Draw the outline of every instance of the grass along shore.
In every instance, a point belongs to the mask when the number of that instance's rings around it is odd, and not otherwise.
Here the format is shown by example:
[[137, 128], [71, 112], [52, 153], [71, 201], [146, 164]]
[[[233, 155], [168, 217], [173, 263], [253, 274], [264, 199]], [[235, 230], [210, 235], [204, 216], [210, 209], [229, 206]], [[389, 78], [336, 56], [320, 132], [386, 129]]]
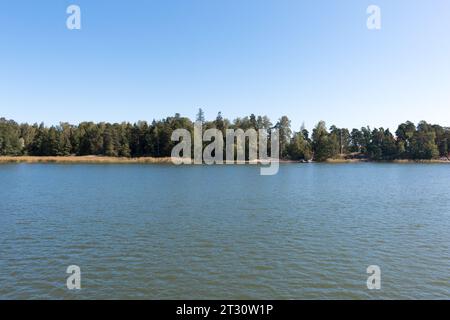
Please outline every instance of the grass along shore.
[[[171, 157], [162, 157], [158, 158], [154, 157], [144, 157], [134, 158], [118, 157], [96, 156], [0, 156], [0, 164], [5, 163], [63, 163], [72, 164], [76, 163], [93, 164], [118, 164], [122, 163], [127, 164], [172, 164], [172, 160]], [[329, 159], [324, 163], [348, 163], [371, 162], [400, 163], [450, 163], [450, 160], [443, 159], [421, 160], [414, 160], [402, 159], [387, 161], [375, 161], [364, 159], [347, 159], [338, 158], [334, 159]], [[299, 163], [303, 161], [279, 160], [280, 163]]]
[[[5, 163], [65, 163], [69, 164], [73, 163], [96, 164], [119, 164], [123, 163], [128, 164], [173, 164], [171, 157], [140, 157], [134, 158], [99, 156], [90, 155], [88, 156], [0, 156], [0, 164]], [[277, 161], [281, 163], [290, 163], [297, 162], [299, 161], [283, 160], [276, 160], [272, 159], [273, 162]], [[261, 162], [265, 163], [268, 161], [258, 161], [255, 162]], [[241, 164], [243, 162], [235, 162]], [[248, 161], [244, 163], [249, 163]]]
[[74, 163], [106, 163], [104, 164], [112, 163], [138, 163], [161, 164], [171, 164], [172, 162], [170, 157], [157, 158], [151, 157], [130, 158], [120, 157], [94, 156], [0, 156], [0, 163], [69, 163], [67, 164]]
[[450, 165], [450, 160], [441, 159], [419, 160], [404, 159], [386, 160], [379, 160], [357, 159], [343, 159], [337, 158], [339, 159], [328, 159], [324, 162], [327, 163], [337, 163], [335, 164], [344, 163], [359, 163], [363, 162], [372, 163], [449, 163]]

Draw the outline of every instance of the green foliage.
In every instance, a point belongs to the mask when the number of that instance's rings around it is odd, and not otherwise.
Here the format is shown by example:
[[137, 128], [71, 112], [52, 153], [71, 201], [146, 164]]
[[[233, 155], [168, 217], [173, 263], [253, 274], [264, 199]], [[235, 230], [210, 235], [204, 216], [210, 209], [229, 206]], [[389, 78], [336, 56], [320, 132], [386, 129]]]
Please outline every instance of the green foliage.
[[438, 147], [436, 143], [436, 133], [432, 127], [426, 122], [422, 121], [419, 124], [411, 139], [410, 152], [413, 159], [433, 159], [439, 157], [439, 152]]
[[[203, 123], [203, 129], [216, 128], [225, 133], [225, 129], [263, 130], [269, 139], [269, 154], [270, 152], [270, 134], [273, 129], [278, 129], [280, 134], [280, 151], [282, 159], [323, 161], [337, 157], [360, 157], [375, 160], [412, 159], [432, 159], [449, 156], [450, 144], [450, 129], [422, 121], [416, 126], [408, 121], [399, 125], [394, 136], [388, 129], [364, 127], [350, 131], [333, 125], [328, 131], [325, 122], [321, 121], [315, 126], [310, 139], [309, 132], [303, 127], [297, 132], [292, 132], [290, 119], [285, 116], [281, 117], [274, 127], [267, 116], [257, 116], [253, 114], [242, 118], [238, 118], [231, 122], [219, 112], [214, 121], [205, 121], [204, 112], [200, 109], [196, 118]], [[75, 155], [102, 155], [116, 157], [169, 157], [175, 142], [171, 141], [172, 131], [182, 128], [193, 132], [193, 122], [188, 118], [176, 114], [172, 117], [149, 123], [142, 121], [132, 124], [126, 122], [120, 123], [103, 123], [83, 122], [76, 126], [66, 123], [61, 123], [57, 126], [47, 127], [43, 124], [20, 124], [0, 117], [0, 155], [62, 156]], [[248, 159], [248, 140], [245, 154]]]
[[286, 158], [288, 155], [288, 145], [290, 141], [292, 134], [291, 126], [291, 122], [287, 116], [282, 116], [279, 120], [275, 126], [275, 128], [279, 130], [280, 152], [280, 154], [282, 158]]
[[204, 123], [205, 121], [205, 117], [204, 112], [201, 107], [200, 109], [199, 107], [198, 112], [196, 116], [196, 121], [199, 122]]
[[317, 161], [324, 161], [337, 155], [336, 150], [336, 143], [333, 137], [331, 137], [327, 130], [326, 125], [324, 121], [320, 121], [313, 130], [312, 137], [312, 146], [314, 154], [314, 159]]
[[18, 125], [14, 121], [10, 120], [9, 121], [3, 118], [0, 118], [0, 155], [18, 155], [22, 154], [24, 140], [20, 140], [20, 130]]
[[306, 138], [303, 131], [299, 131], [301, 132], [294, 133], [294, 136], [291, 141], [288, 147], [287, 151], [290, 159], [293, 160], [304, 160], [308, 161], [312, 159], [313, 153], [312, 155], [311, 142], [306, 135]]

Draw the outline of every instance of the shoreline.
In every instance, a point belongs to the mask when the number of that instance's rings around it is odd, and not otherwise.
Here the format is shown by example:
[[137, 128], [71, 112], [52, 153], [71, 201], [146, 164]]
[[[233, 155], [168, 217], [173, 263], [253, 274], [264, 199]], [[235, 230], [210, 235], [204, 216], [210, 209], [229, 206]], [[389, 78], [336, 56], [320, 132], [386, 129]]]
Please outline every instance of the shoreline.
[[171, 158], [169, 157], [156, 158], [152, 157], [130, 158], [120, 157], [94, 156], [0, 156], [0, 164], [11, 163], [59, 163], [74, 164], [78, 163], [83, 164], [122, 164], [120, 163], [129, 164], [127, 163], [134, 164], [132, 163], [141, 164], [172, 164]]
[[329, 159], [321, 163], [339, 164], [342, 163], [342, 164], [349, 163], [389, 163], [406, 164], [410, 164], [414, 163], [419, 164], [423, 164], [444, 163], [449, 163], [450, 165], [450, 160], [434, 159], [428, 159], [430, 160], [423, 159], [419, 160], [405, 159], [383, 160], [378, 160], [358, 159]]
[[[162, 158], [150, 157], [129, 158], [121, 157], [92, 156], [0, 156], [0, 164], [15, 163], [51, 163], [74, 164], [78, 163], [83, 164], [173, 164], [171, 157], [160, 157]], [[323, 163], [334, 164], [357, 163], [439, 163], [450, 163], [450, 160], [437, 159], [427, 160], [415, 160], [403, 159], [378, 161], [363, 159], [329, 159], [323, 162], [317, 162], [313, 161], [309, 162], [304, 161], [284, 160], [278, 160], [279, 163]]]

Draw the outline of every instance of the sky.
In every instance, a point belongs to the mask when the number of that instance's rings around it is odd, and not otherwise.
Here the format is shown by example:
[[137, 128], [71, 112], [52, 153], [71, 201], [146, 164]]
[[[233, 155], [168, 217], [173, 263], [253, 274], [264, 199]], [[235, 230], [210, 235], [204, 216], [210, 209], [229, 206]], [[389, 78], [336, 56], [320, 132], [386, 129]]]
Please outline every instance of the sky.
[[[366, 126], [396, 129], [399, 123], [410, 120], [416, 123], [421, 120], [450, 126], [450, 1], [446, 0], [372, 0], [316, 1], [286, 0], [123, 0], [108, 1], [100, 0], [1, 0], [0, 5], [0, 116], [20, 122], [55, 124], [60, 122], [103, 121], [116, 122], [160, 119], [177, 113], [194, 119], [198, 108], [204, 109], [207, 119], [214, 119], [219, 110], [228, 119], [254, 114], [269, 116], [274, 122], [284, 114], [291, 118], [293, 130], [298, 130], [303, 122], [310, 129], [321, 119], [329, 125], [351, 128]], [[67, 7], [73, 3], [81, 8], [81, 30], [70, 30], [66, 27]], [[373, 3], [381, 8], [381, 30], [369, 30], [366, 25], [367, 7]]]

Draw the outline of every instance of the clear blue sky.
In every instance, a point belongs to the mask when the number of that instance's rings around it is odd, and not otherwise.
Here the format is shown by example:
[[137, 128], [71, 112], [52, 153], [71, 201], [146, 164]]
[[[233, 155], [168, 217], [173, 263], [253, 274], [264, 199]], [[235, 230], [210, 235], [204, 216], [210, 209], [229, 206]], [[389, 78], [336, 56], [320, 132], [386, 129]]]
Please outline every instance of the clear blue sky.
[[[21, 122], [41, 122], [56, 124], [60, 121], [130, 121], [158, 119], [178, 112], [192, 118], [201, 106], [210, 120], [220, 111], [228, 118], [256, 114], [266, 114], [274, 121], [283, 114], [290, 116], [295, 130], [304, 122], [309, 129], [319, 120], [342, 127], [381, 126], [395, 128], [397, 124], [408, 119], [417, 122], [421, 119], [450, 126], [450, 1], [360, 0], [333, 1], [267, 0], [176, 0], [126, 1], [80, 0], [66, 1], [6, 0], [1, 2], [0, 19], [0, 115]], [[71, 4], [80, 5], [82, 14], [82, 31], [71, 31], [66, 28], [66, 7]], [[382, 30], [372, 32], [366, 28], [366, 8], [371, 4], [380, 5], [382, 15]]]

